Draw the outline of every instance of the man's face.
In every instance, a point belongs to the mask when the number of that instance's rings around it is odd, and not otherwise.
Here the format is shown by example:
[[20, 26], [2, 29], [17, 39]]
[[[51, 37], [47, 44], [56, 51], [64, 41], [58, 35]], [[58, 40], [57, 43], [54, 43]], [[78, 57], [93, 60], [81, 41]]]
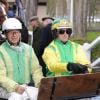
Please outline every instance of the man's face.
[[32, 20], [30, 23], [33, 28], [36, 27], [38, 27], [39, 23], [38, 24], [38, 20]]
[[5, 34], [6, 34], [6, 37], [9, 42], [13, 45], [16, 46], [20, 40], [21, 38], [21, 34], [19, 30], [7, 30]]

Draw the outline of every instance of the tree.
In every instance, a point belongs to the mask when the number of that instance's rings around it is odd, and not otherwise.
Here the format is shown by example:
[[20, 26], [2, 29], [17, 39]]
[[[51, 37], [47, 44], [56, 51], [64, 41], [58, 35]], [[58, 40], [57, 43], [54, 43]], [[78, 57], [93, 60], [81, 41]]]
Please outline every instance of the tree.
[[66, 15], [66, 11], [67, 7], [66, 8], [67, 3], [66, 5], [66, 0], [48, 0], [47, 3], [47, 14], [54, 17], [61, 17]]
[[73, 16], [74, 14], [73, 21], [73, 27], [74, 33], [74, 37], [80, 38], [81, 36], [83, 39], [83, 36], [86, 36], [87, 22], [87, 0], [76, 0], [78, 1], [74, 0], [74, 12]]
[[53, 17], [55, 16], [55, 10], [56, 0], [48, 0], [47, 3], [47, 15], [51, 15], [49, 16]]
[[[99, 8], [100, 4], [100, 0], [88, 0], [88, 16], [87, 14], [88, 18], [88, 27], [90, 31], [92, 29], [93, 31], [93, 27], [95, 29], [100, 29], [99, 28], [99, 26], [97, 26], [95, 20], [94, 22], [95, 17], [100, 16], [100, 6]], [[97, 28], [97, 27], [98, 27], [98, 28]]]
[[[73, 26], [74, 26], [73, 29], [76, 37], [76, 33], [79, 37], [85, 36], [87, 24], [87, 1], [89, 0], [73, 0], [74, 4], [73, 7], [74, 5], [73, 22], [74, 23]], [[48, 5], [49, 9], [48, 12], [50, 15], [53, 14], [53, 16], [60, 17], [64, 17], [64, 16], [68, 17], [71, 15], [67, 15], [71, 13], [70, 12], [71, 8], [69, 8], [71, 4], [71, 1], [67, 0], [54, 0], [56, 1], [52, 0], [48, 0], [48, 3], [49, 7]], [[50, 8], [51, 6], [52, 10], [50, 10]], [[54, 5], [51, 5], [52, 4]]]
[[38, 0], [22, 0], [24, 8], [25, 8], [25, 18], [27, 22], [26, 23], [28, 26], [28, 22], [30, 18], [31, 17], [37, 15], [37, 12]]

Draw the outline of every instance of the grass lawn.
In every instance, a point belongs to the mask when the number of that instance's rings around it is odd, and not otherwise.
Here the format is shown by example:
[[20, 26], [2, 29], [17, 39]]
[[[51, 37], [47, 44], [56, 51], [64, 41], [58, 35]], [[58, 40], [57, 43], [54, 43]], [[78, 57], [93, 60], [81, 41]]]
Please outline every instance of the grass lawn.
[[87, 36], [86, 40], [90, 42], [92, 42], [94, 40], [99, 36], [100, 36], [100, 32], [87, 32], [87, 34], [86, 38]]

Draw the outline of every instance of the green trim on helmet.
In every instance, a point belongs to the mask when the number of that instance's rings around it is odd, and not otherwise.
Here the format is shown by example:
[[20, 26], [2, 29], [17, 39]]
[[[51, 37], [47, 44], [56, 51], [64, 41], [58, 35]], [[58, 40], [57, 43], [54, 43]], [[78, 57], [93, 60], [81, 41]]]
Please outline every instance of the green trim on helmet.
[[57, 19], [53, 21], [52, 26], [52, 30], [56, 29], [56, 27], [58, 27], [61, 19]]
[[57, 24], [52, 25], [52, 30], [56, 29], [59, 25], [59, 23], [55, 23]]
[[52, 30], [56, 29], [65, 28], [72, 28], [72, 24], [66, 19], [64, 18], [60, 19], [56, 19], [52, 24]]

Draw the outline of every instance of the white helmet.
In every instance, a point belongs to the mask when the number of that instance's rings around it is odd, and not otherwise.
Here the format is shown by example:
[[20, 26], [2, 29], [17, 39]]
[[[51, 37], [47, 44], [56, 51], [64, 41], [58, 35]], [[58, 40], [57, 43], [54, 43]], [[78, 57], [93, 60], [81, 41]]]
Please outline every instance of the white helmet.
[[18, 19], [14, 18], [9, 18], [5, 20], [2, 25], [2, 31], [13, 29], [22, 29], [22, 24], [21, 23]]

